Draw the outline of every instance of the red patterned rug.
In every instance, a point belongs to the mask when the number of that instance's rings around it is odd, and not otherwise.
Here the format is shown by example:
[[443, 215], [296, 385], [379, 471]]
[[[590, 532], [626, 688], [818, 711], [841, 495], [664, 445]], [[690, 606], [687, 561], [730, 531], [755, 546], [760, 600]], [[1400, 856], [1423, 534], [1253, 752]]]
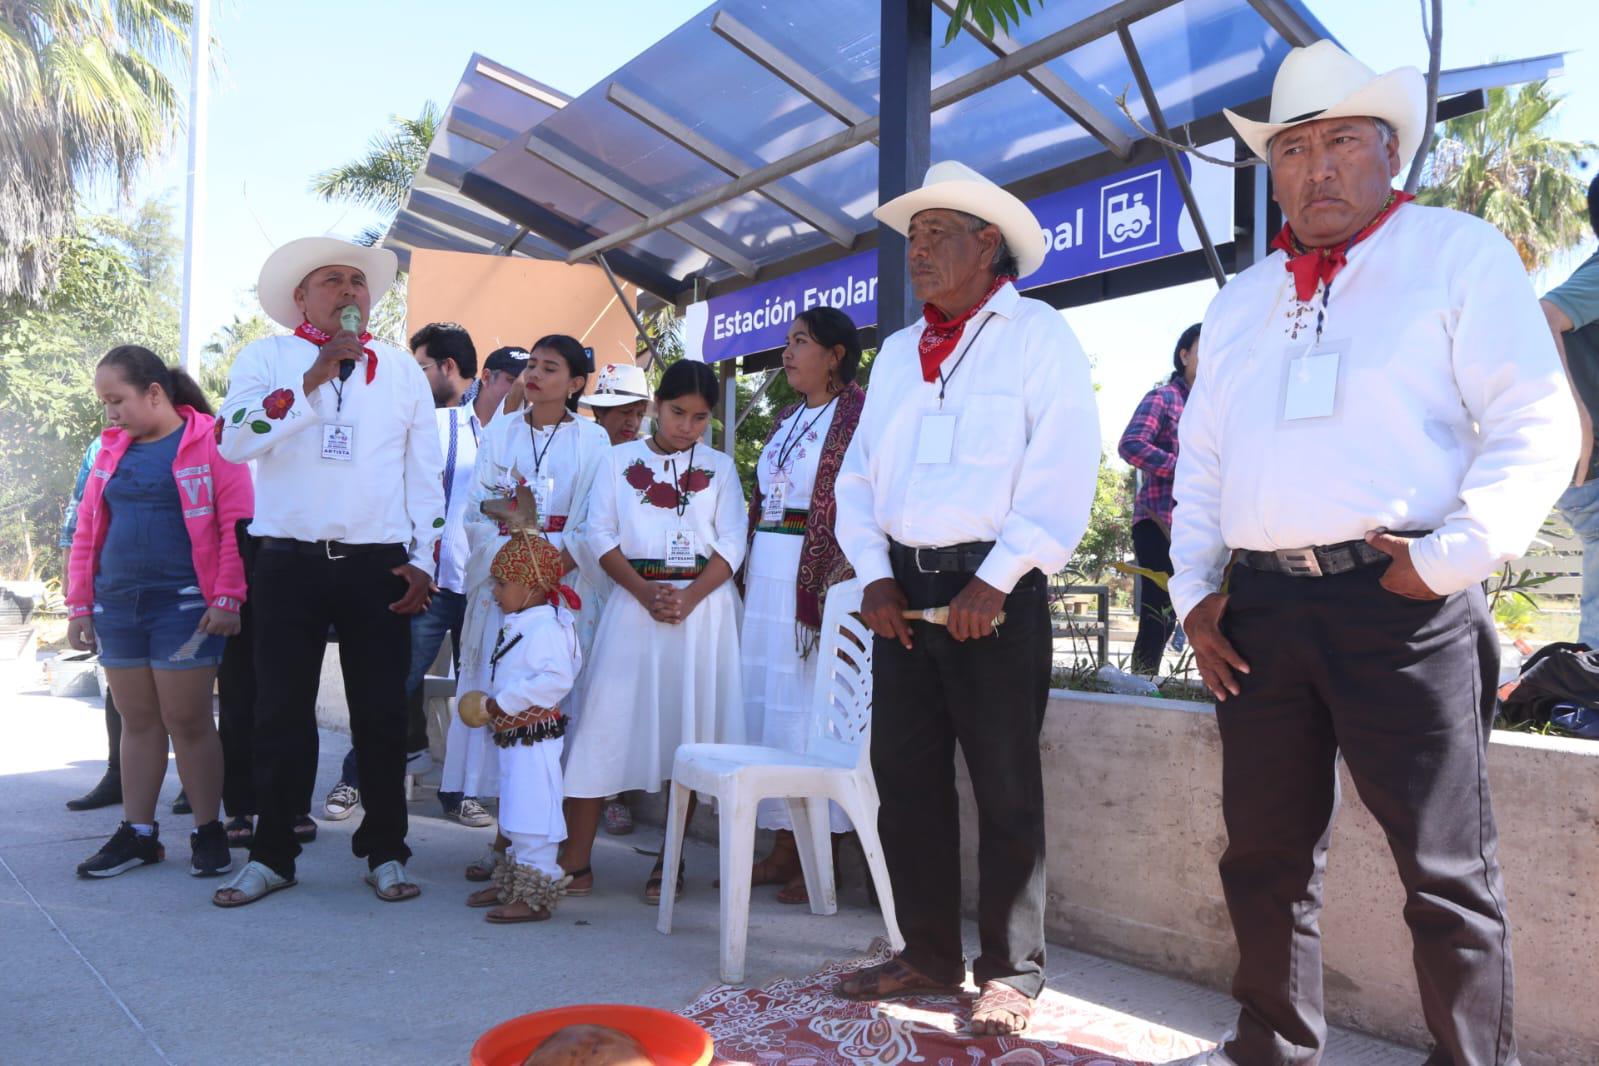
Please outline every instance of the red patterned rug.
[[972, 1037], [964, 1031], [974, 992], [960, 997], [920, 997], [881, 1003], [853, 1003], [831, 994], [837, 975], [888, 958], [887, 945], [878, 939], [867, 957], [833, 964], [804, 978], [781, 980], [758, 989], [716, 985], [678, 1013], [703, 1026], [715, 1040], [715, 1064], [762, 1066], [886, 1066], [912, 1062], [929, 1066], [1140, 1066], [1170, 1062], [1206, 1049], [1208, 1042], [1046, 989], [1024, 1037]]

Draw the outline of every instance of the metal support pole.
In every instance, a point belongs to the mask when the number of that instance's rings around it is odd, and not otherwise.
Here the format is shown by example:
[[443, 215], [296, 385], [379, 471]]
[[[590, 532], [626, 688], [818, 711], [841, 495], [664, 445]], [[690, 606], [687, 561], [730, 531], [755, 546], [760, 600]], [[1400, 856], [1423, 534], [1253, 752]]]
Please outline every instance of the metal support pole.
[[202, 266], [201, 246], [204, 234], [204, 215], [206, 194], [204, 164], [206, 144], [208, 101], [210, 0], [196, 0], [193, 6], [193, 21], [191, 31], [191, 81], [188, 114], [188, 154], [179, 356], [185, 369], [193, 376], [199, 377], [200, 347], [193, 319], [194, 288]]
[[737, 414], [735, 429], [743, 424], [774, 384], [783, 372], [781, 368], [767, 371], [762, 382], [754, 391], [747, 406]]
[[1117, 22], [1116, 31], [1156, 131], [1162, 140], [1161, 147], [1172, 170], [1202, 245], [1207, 263], [1219, 289], [1228, 281], [1178, 153], [1169, 143], [1172, 138], [1131, 34], [1128, 21]]
[[[919, 185], [930, 163], [931, 66], [931, 5], [920, 0], [882, 0], [880, 38], [881, 60], [880, 90], [879, 203], [885, 202]], [[910, 289], [905, 238], [885, 225], [878, 225], [878, 337], [885, 337], [909, 324], [916, 304]]]
[[723, 451], [731, 458], [735, 453], [736, 433], [739, 420], [737, 409], [737, 359], [728, 359], [721, 362], [720, 369], [724, 395], [722, 417], [723, 432], [721, 446]]
[[1253, 212], [1254, 220], [1250, 237], [1252, 264], [1263, 261], [1268, 255], [1268, 242], [1272, 236], [1268, 228], [1270, 171], [1266, 166], [1253, 167]]
[[657, 349], [645, 326], [633, 305], [628, 299], [602, 253], [598, 253], [593, 257], [603, 270], [617, 297], [629, 315], [636, 329], [638, 336], [644, 340], [649, 353], [644, 369], [647, 373], [660, 359]]

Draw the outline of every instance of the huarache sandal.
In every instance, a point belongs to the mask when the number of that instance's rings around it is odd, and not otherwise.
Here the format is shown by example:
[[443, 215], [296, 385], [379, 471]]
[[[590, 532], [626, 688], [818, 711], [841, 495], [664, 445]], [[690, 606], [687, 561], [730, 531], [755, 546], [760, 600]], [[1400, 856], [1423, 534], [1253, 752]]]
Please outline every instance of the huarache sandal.
[[212, 901], [216, 906], [226, 908], [240, 907], [257, 901], [275, 892], [292, 887], [298, 883], [296, 879], [283, 877], [264, 864], [256, 861], [248, 861], [232, 879], [214, 893]]
[[969, 1030], [975, 1036], [1006, 1036], [1020, 1034], [1028, 1028], [1036, 1002], [1013, 987], [998, 981], [986, 981], [971, 1011]]
[[539, 869], [509, 862], [500, 889], [500, 899], [503, 905], [488, 912], [484, 917], [488, 922], [496, 924], [511, 924], [547, 921], [552, 915], [553, 909], [571, 881], [570, 874], [554, 878]]
[[365, 882], [372, 887], [378, 898], [385, 902], [397, 902], [419, 897], [421, 888], [409, 879], [403, 866], [398, 860], [389, 860], [372, 869], [365, 877]]
[[254, 824], [249, 816], [237, 816], [228, 820], [225, 826], [229, 848], [250, 848], [254, 841]]
[[[593, 890], [593, 871], [591, 865], [587, 865], [577, 870], [571, 871], [566, 875], [570, 880], [564, 894], [569, 897], [586, 897], [591, 895]], [[589, 883], [582, 887], [572, 887], [577, 880], [589, 877]]]
[[[664, 860], [658, 859], [644, 888], [642, 900], [647, 905], [659, 905], [663, 882]], [[681, 898], [684, 892], [686, 860], [680, 860], [676, 881], [675, 897]]]
[[840, 998], [859, 1001], [873, 1001], [900, 998], [918, 995], [953, 995], [961, 993], [959, 983], [943, 983], [913, 968], [896, 955], [885, 962], [842, 976], [833, 989]]

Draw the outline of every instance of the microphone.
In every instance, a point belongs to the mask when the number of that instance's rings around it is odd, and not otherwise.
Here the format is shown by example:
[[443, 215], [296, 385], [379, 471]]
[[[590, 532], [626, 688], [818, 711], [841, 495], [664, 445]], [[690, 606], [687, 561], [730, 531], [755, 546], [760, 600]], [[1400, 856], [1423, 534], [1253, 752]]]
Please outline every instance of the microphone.
[[341, 360], [339, 365], [338, 374], [340, 382], [347, 382], [353, 373], [356, 365], [355, 360]]
[[[340, 311], [340, 322], [343, 329], [353, 333], [358, 332], [360, 327], [360, 309], [354, 305], [348, 305]], [[356, 365], [355, 360], [344, 360], [340, 362], [338, 375], [341, 382], [347, 382], [353, 373]]]

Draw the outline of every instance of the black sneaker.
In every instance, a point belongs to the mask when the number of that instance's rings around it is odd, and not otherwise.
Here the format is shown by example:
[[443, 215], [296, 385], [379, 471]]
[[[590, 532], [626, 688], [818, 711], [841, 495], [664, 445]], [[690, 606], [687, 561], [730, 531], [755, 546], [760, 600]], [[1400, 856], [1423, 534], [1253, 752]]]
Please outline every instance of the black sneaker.
[[192, 876], [201, 877], [219, 876], [230, 871], [233, 867], [226, 830], [221, 820], [215, 820], [210, 823], [198, 827], [190, 833], [190, 842], [192, 855], [190, 872]]
[[181, 790], [171, 805], [171, 810], [174, 815], [188, 815], [192, 814], [192, 807], [186, 794], [186, 790]]
[[66, 806], [69, 810], [80, 811], [97, 809], [122, 803], [122, 789], [120, 775], [108, 771], [96, 785], [84, 796], [67, 801]]
[[76, 868], [79, 877], [106, 878], [113, 877], [137, 866], [164, 862], [165, 850], [158, 837], [159, 827], [149, 836], [140, 836], [128, 822], [124, 821], [100, 851]]

